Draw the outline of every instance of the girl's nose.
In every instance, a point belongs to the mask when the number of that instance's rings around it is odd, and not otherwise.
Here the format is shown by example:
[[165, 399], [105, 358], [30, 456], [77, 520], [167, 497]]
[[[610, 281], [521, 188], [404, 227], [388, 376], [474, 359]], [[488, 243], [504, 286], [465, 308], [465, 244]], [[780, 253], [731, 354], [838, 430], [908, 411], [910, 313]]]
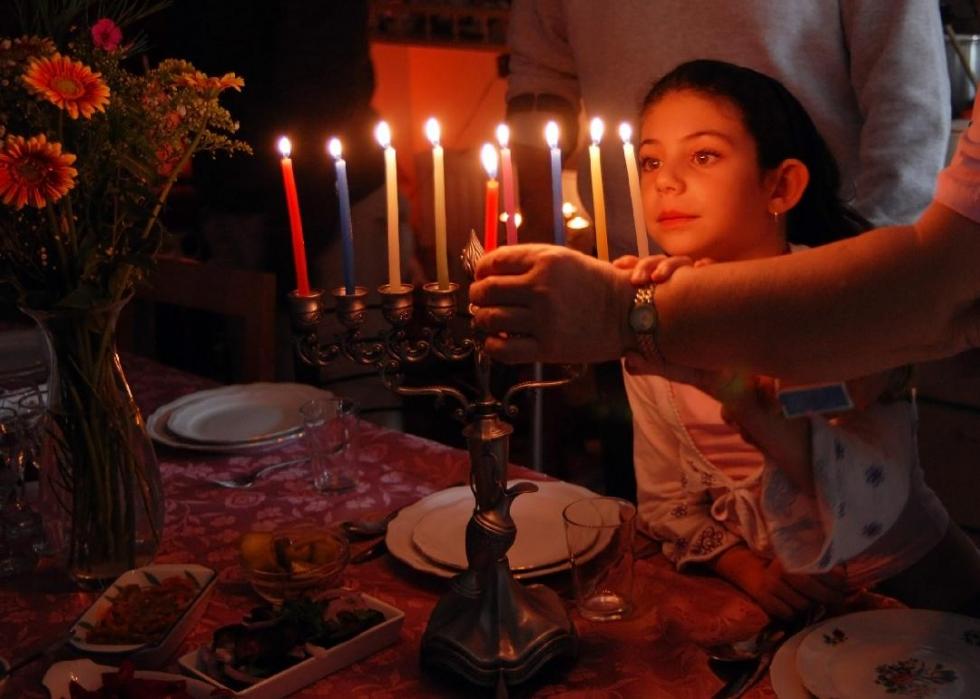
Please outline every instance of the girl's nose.
[[665, 163], [655, 173], [655, 183], [656, 190], [660, 193], [671, 191], [677, 191], [683, 189], [683, 181], [678, 175], [673, 167]]

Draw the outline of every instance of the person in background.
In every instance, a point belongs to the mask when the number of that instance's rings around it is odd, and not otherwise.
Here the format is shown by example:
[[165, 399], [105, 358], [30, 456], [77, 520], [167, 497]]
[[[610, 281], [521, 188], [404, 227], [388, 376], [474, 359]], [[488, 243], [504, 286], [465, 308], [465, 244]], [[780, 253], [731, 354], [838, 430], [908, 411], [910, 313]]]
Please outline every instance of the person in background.
[[[680, 567], [702, 563], [744, 590], [771, 615], [787, 618], [814, 604], [840, 604], [844, 592], [878, 585], [911, 606], [980, 612], [980, 556], [924, 482], [915, 444], [915, 406], [902, 385], [909, 372], [903, 370], [861, 378], [851, 385], [860, 409], [833, 418], [759, 419], [745, 402], [729, 400], [742, 393], [729, 382], [716, 383], [718, 400], [701, 389], [654, 375], [625, 374], [633, 419], [640, 526], [664, 542], [664, 553]], [[836, 163], [803, 107], [777, 80], [729, 63], [703, 60], [681, 64], [656, 83], [647, 95], [642, 109], [639, 160], [647, 229], [675, 266], [681, 259], [719, 262], [771, 257], [859, 232], [868, 224], [838, 201]], [[652, 269], [661, 257], [620, 259], [616, 266]], [[916, 564], [927, 558], [945, 562], [945, 576], [923, 576], [928, 567]]]
[[[832, 0], [825, 2], [756, 0], [734, 3], [682, 0], [626, 0], [608, 4], [579, 0], [514, 0], [509, 26], [510, 72], [507, 97], [515, 159], [520, 175], [523, 242], [551, 241], [548, 160], [542, 135], [546, 120], [559, 119], [565, 151], [575, 148], [577, 116], [581, 102], [586, 115], [603, 117], [608, 127], [602, 151], [611, 259], [636, 251], [622, 149], [614, 130], [619, 121], [632, 121], [650, 80], [682, 62], [703, 57], [724, 60], [758, 70], [779, 80], [800, 100], [826, 140], [842, 171], [841, 198], [876, 226], [911, 222], [929, 202], [935, 178], [945, 156], [950, 129], [949, 86], [938, 3], [910, 0], [882, 3], [875, 0]], [[588, 168], [579, 168], [579, 186], [583, 201], [591, 201]]]

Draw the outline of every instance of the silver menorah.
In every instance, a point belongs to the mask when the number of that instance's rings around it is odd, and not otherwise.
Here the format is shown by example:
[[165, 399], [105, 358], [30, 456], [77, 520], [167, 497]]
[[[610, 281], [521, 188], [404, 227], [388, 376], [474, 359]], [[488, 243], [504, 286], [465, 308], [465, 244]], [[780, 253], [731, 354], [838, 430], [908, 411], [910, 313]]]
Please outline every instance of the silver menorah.
[[[419, 650], [423, 666], [447, 669], [478, 685], [520, 685], [553, 659], [574, 656], [578, 647], [575, 629], [557, 593], [543, 585], [523, 585], [514, 579], [507, 556], [518, 531], [509, 511], [516, 496], [539, 489], [531, 481], [507, 486], [509, 443], [513, 428], [503, 417], [512, 418], [519, 412], [513, 400], [522, 392], [565, 385], [582, 373], [577, 369], [559, 366], [557, 379], [521, 381], [508, 388], [500, 400], [491, 391], [491, 362], [484, 350], [481, 335], [470, 325], [469, 335], [458, 328], [458, 284], [450, 283], [446, 289], [432, 282], [422, 287], [425, 313], [421, 323], [413, 324], [415, 287], [411, 285], [379, 287], [382, 314], [389, 327], [370, 337], [362, 332], [369, 313], [366, 287], [356, 287], [350, 295], [342, 287], [333, 290], [334, 312], [343, 329], [327, 342], [321, 341], [318, 330], [329, 310], [324, 305], [325, 294], [321, 289], [302, 296], [293, 291], [289, 296], [296, 353], [303, 364], [325, 368], [342, 356], [360, 365], [375, 367], [387, 389], [401, 396], [429, 395], [456, 402], [455, 416], [465, 422], [463, 430], [470, 456], [470, 484], [476, 504], [465, 531], [467, 569], [452, 579], [449, 590], [438, 602], [429, 619]], [[406, 386], [405, 368], [433, 358], [449, 364], [473, 360], [477, 382], [470, 395], [451, 385]], [[473, 232], [462, 256], [463, 266], [471, 276], [483, 249]]]

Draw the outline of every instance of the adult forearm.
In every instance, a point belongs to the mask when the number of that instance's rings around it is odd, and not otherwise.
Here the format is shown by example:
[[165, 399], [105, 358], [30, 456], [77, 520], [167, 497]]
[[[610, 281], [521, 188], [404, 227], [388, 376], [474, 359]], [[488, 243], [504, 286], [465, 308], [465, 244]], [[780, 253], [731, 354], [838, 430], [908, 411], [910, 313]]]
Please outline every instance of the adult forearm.
[[655, 293], [661, 321], [658, 343], [669, 362], [701, 368], [740, 368], [803, 381], [847, 378], [905, 363], [952, 354], [980, 341], [972, 322], [980, 292], [980, 226], [934, 203], [915, 226], [879, 229], [851, 239], [779, 258], [680, 270]]

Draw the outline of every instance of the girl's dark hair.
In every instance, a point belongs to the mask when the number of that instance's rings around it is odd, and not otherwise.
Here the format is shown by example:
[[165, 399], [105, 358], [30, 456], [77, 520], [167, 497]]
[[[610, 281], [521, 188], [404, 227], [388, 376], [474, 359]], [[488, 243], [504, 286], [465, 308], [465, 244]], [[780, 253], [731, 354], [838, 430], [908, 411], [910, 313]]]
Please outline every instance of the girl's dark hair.
[[747, 129], [756, 142], [757, 158], [761, 169], [770, 170], [788, 158], [796, 158], [805, 164], [809, 171], [809, 182], [799, 202], [787, 213], [787, 238], [793, 243], [814, 246], [851, 236], [870, 228], [872, 224], [839, 199], [840, 173], [835, 159], [803, 106], [780, 82], [759, 72], [726, 62], [711, 60], [697, 60], [681, 64], [655, 83], [644, 98], [641, 114], [671, 92], [689, 90], [727, 99], [739, 109]]

